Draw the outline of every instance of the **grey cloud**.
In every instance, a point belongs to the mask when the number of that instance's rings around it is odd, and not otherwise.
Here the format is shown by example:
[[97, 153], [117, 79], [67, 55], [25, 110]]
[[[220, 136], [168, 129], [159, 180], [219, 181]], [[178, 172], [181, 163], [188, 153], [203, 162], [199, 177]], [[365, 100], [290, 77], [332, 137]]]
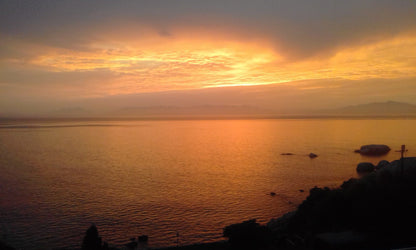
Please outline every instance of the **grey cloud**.
[[78, 0], [46, 1], [5, 1], [0, 2], [0, 33], [64, 47], [82, 49], [90, 41], [98, 38], [94, 36], [94, 30], [115, 30], [122, 33], [125, 23], [135, 24], [136, 30], [124, 31], [128, 33], [135, 32], [140, 33], [141, 24], [150, 25], [162, 36], [173, 36], [175, 27], [190, 27], [202, 30], [214, 28], [227, 33], [238, 33], [239, 38], [249, 39], [265, 36], [275, 41], [276, 47], [290, 57], [295, 58], [309, 56], [329, 51], [336, 47], [366, 42], [388, 36], [392, 37], [402, 32], [415, 31], [416, 26], [415, 1], [395, 0], [363, 0], [339, 1], [327, 0], [279, 1], [271, 0], [253, 1], [249, 0], [221, 1], [217, 0], [205, 1], [186, 0], [168, 1], [155, 0], [151, 1], [82, 1]]

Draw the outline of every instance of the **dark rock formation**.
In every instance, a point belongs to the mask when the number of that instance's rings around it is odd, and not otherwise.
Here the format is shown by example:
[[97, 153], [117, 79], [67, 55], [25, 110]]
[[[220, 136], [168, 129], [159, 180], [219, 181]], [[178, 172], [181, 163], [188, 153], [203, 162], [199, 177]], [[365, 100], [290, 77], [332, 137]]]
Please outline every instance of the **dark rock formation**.
[[[379, 171], [377, 172], [387, 172], [393, 176], [400, 176], [398, 177], [404, 176], [402, 177], [416, 176], [416, 167], [412, 167], [412, 166], [416, 166], [416, 157], [405, 157], [404, 159], [398, 160], [393, 161], [388, 165], [383, 168]], [[403, 170], [402, 168], [403, 165]]]
[[385, 145], [381, 145], [371, 144], [372, 145], [367, 145], [361, 146], [360, 150], [356, 150], [354, 151], [363, 155], [372, 156], [379, 156], [387, 154], [390, 150], [391, 150], [389, 146]]
[[358, 164], [356, 169], [357, 173], [369, 173], [374, 171], [375, 170], [375, 166], [371, 163], [367, 162], [363, 162]]
[[390, 165], [390, 162], [386, 161], [387, 160], [383, 160], [379, 162], [375, 168], [377, 170], [379, 170], [385, 167]]
[[368, 249], [374, 249], [374, 246], [369, 246], [365, 243], [372, 239], [366, 234], [361, 233], [353, 231], [343, 231], [341, 232], [329, 232], [323, 233], [316, 235], [314, 245], [314, 249], [320, 249], [324, 250], [329, 249], [363, 249], [364, 246], [368, 247]]
[[310, 153], [309, 156], [311, 159], [318, 157], [319, 156], [313, 153]]
[[[296, 249], [390, 249], [407, 247], [416, 245], [416, 230], [414, 226], [416, 222], [416, 200], [414, 195], [416, 191], [416, 158], [405, 158], [401, 160], [394, 161], [389, 164], [358, 179], [351, 179], [343, 183], [340, 188], [333, 189], [316, 187], [310, 190], [310, 194], [297, 210], [278, 219], [272, 220], [267, 224], [276, 236], [276, 242], [282, 242], [278, 247], [285, 249], [285, 245], [288, 240], [292, 241], [299, 236], [305, 239], [304, 245], [296, 245]], [[330, 248], [325, 248], [314, 244], [320, 241], [331, 244]], [[343, 242], [333, 242], [334, 238], [348, 239]], [[371, 168], [372, 164], [367, 166]]]
[[133, 237], [134, 240], [132, 240], [128, 243], [124, 245], [129, 249], [133, 250], [136, 249], [136, 248], [138, 244], [135, 240]]
[[235, 249], [258, 249], [269, 245], [272, 243], [273, 239], [271, 231], [268, 227], [258, 224], [255, 219], [228, 226], [224, 228], [223, 235], [228, 238], [232, 248]]
[[82, 250], [101, 250], [101, 244], [102, 242], [101, 237], [99, 237], [98, 231], [96, 226], [93, 223], [88, 229], [83, 239], [82, 246]]
[[1, 241], [0, 242], [0, 249], [3, 250], [14, 250], [16, 249], [12, 247]]
[[138, 237], [138, 242], [148, 242], [148, 236], [146, 235], [142, 235]]

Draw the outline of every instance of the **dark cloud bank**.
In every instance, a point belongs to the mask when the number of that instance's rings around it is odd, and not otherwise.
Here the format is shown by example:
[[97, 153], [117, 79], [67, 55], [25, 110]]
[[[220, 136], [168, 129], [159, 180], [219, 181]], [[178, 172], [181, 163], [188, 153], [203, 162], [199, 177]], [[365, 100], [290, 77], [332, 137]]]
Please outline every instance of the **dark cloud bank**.
[[[414, 32], [416, 25], [416, 2], [400, 0], [334, 1], [330, 0], [278, 1], [273, 0], [253, 1], [249, 0], [227, 1], [214, 0], [210, 1], [179, 0], [175, 1], [96, 1], [67, 0], [57, 1], [50, 0], [42, 1], [13, 1], [5, 0], [0, 2], [0, 34], [5, 37], [10, 36], [54, 46], [81, 49], [94, 39], [99, 39], [93, 30], [135, 33], [139, 35], [143, 26], [149, 26], [158, 31], [161, 36], [174, 36], [176, 28], [187, 27], [191, 29], [208, 30], [216, 29], [225, 33], [232, 33], [238, 39], [253, 39], [257, 37], [266, 37], [274, 41], [276, 48], [290, 58], [300, 58], [315, 55], [342, 46], [363, 43], [380, 38], [392, 37], [403, 32]], [[124, 29], [127, 24], [129, 29]]]

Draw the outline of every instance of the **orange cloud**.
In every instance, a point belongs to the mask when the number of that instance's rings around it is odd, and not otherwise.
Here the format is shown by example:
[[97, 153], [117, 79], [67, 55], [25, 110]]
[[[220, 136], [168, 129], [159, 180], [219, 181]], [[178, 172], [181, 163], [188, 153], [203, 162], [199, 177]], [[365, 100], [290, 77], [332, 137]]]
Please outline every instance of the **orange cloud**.
[[[51, 72], [86, 72], [100, 70], [110, 71], [115, 76], [110, 80], [104, 80], [101, 93], [108, 95], [179, 89], [204, 88], [209, 87], [259, 85], [314, 79], [340, 79], [359, 80], [375, 78], [399, 78], [416, 76], [416, 60], [414, 56], [416, 52], [416, 36], [405, 34], [397, 37], [359, 46], [341, 48], [332, 55], [322, 57], [318, 56], [297, 61], [287, 61], [272, 45], [265, 40], [259, 40], [246, 42], [237, 40], [231, 35], [203, 32], [196, 30], [176, 30], [174, 36], [161, 36], [151, 29], [143, 31], [140, 36], [120, 37], [115, 34], [103, 35], [89, 44], [88, 49], [82, 50], [47, 47], [38, 48], [38, 52], [25, 61], [25, 65], [35, 66]], [[20, 64], [18, 61], [8, 63]]]

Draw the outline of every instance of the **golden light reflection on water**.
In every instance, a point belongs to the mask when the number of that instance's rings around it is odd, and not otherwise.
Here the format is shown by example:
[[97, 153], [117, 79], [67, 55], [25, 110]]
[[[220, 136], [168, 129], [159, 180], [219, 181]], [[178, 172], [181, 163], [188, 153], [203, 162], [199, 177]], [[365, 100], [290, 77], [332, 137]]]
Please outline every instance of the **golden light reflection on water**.
[[[116, 121], [103, 123], [111, 126], [99, 126], [102, 122], [88, 122], [92, 126], [74, 127], [61, 127], [62, 123], [49, 123], [57, 127], [23, 128], [0, 128], [0, 157], [0, 198], [1, 221], [11, 241], [26, 248], [31, 244], [38, 246], [69, 246], [78, 247], [83, 233], [92, 221], [96, 223], [103, 238], [111, 243], [122, 244], [130, 238], [142, 234], [149, 234], [151, 246], [174, 245], [176, 232], [180, 232], [182, 244], [220, 240], [222, 228], [227, 225], [256, 217], [262, 223], [293, 209], [306, 196], [299, 189], [307, 190], [314, 186], [337, 186], [344, 180], [355, 175], [355, 167], [358, 162], [381, 160], [365, 158], [352, 152], [362, 144], [375, 143], [386, 143], [394, 149], [405, 143], [409, 149], [416, 149], [416, 138], [411, 131], [416, 124], [415, 120], [212, 120], [207, 121]], [[392, 151], [385, 159], [393, 160], [399, 157]], [[306, 156], [311, 152], [318, 154], [318, 158], [311, 160]], [[268, 195], [272, 191], [278, 194], [275, 198]], [[294, 156], [282, 156], [287, 152], [292, 152]], [[57, 235], [52, 240], [49, 235]]]

